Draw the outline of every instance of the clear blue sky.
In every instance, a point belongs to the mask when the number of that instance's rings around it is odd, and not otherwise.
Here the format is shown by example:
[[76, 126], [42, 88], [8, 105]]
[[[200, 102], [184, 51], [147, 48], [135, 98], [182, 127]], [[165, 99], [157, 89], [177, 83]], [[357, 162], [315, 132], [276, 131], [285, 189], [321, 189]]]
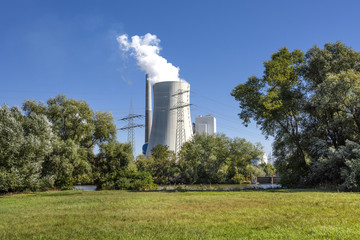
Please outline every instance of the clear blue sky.
[[[197, 115], [213, 114], [217, 119], [217, 129], [231, 137], [242, 137], [252, 142], [261, 142], [267, 153], [271, 153], [271, 140], [267, 141], [255, 125], [245, 128], [236, 115], [239, 111], [237, 102], [230, 96], [230, 92], [237, 84], [245, 82], [250, 75], [262, 76], [263, 70], [263, 61], [268, 60], [273, 52], [284, 46], [292, 50], [298, 48], [305, 51], [315, 45], [322, 46], [328, 42], [342, 41], [360, 52], [360, 1], [282, 1], [278, 0], [268, 1], [231, 1], [191, 0], [175, 1], [155, 0], [151, 1], [89, 0], [48, 0], [36, 1], [0, 0], [0, 105], [4, 104], [21, 106], [22, 102], [27, 99], [46, 100], [60, 93], [73, 98], [86, 100], [94, 110], [106, 110], [112, 112], [119, 128], [127, 124], [116, 120], [128, 114], [130, 101], [132, 97], [135, 113], [144, 114], [144, 74], [130, 57], [124, 58], [119, 50], [116, 36], [126, 33], [130, 36], [149, 33], [156, 34], [161, 40], [161, 55], [174, 65], [180, 67], [180, 76], [191, 84], [192, 119]], [[136, 133], [137, 153], [139, 153], [144, 140], [144, 129], [137, 129]], [[124, 143], [127, 139], [127, 132], [118, 132], [118, 139]]]

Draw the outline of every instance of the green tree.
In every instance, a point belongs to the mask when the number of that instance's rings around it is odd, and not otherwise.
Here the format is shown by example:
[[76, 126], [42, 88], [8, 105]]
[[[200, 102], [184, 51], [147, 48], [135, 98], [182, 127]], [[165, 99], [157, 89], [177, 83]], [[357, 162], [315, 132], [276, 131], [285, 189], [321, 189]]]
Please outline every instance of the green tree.
[[28, 100], [24, 102], [23, 109], [27, 115], [33, 112], [40, 114], [45, 114], [52, 124], [54, 132], [64, 141], [70, 139], [76, 144], [83, 148], [92, 149], [95, 144], [112, 141], [116, 138], [116, 125], [114, 124], [112, 114], [109, 112], [98, 111], [95, 114], [86, 101], [67, 98], [63, 95], [60, 94], [53, 98], [51, 98], [47, 101], [47, 105], [41, 102], [38, 103], [34, 100]]
[[98, 176], [96, 182], [97, 187], [100, 189], [119, 189], [142, 190], [151, 190], [157, 188], [152, 179], [150, 173], [144, 172], [138, 172], [131, 164], [133, 161], [132, 149], [131, 144], [127, 143], [125, 144], [114, 141], [113, 142], [105, 143], [100, 144], [100, 151], [98, 155], [96, 165], [98, 172]]
[[227, 168], [226, 160], [229, 154], [228, 147], [228, 143], [229, 139], [224, 135], [202, 135], [195, 135], [191, 141], [187, 142], [183, 145], [179, 154], [180, 158], [179, 163], [181, 171], [181, 179], [186, 183], [222, 183], [226, 181], [225, 176]]
[[296, 183], [300, 181], [301, 177], [307, 174], [309, 170], [309, 159], [303, 142], [301, 134], [303, 114], [303, 105], [305, 100], [304, 93], [304, 88], [301, 77], [299, 74], [300, 67], [304, 60], [304, 55], [302, 51], [298, 50], [291, 52], [285, 47], [272, 55], [271, 60], [264, 63], [265, 69], [262, 79], [254, 76], [250, 77], [246, 83], [237, 85], [231, 93], [240, 104], [241, 111], [239, 115], [243, 122], [246, 126], [250, 123], [251, 119], [255, 120], [265, 135], [274, 137], [274, 156], [278, 159], [277, 165], [284, 177], [291, 177], [292, 181]]
[[109, 112], [97, 111], [94, 116], [93, 119], [93, 123], [94, 121], [95, 128], [93, 132], [93, 138], [92, 136], [93, 141], [93, 145], [95, 144], [99, 144], [101, 143], [114, 141], [116, 138], [116, 125], [114, 124], [114, 120], [112, 114]]
[[358, 143], [360, 142], [360, 112], [359, 108], [360, 96], [360, 53], [347, 46], [340, 42], [326, 44], [323, 49], [316, 47], [310, 49], [306, 55], [306, 61], [302, 68], [302, 72], [303, 76], [306, 81], [310, 97], [306, 106], [305, 110], [308, 115], [304, 125], [305, 126], [303, 135], [306, 140], [308, 151], [312, 159], [312, 170], [308, 180], [313, 184], [330, 185], [340, 186], [345, 181], [342, 177], [342, 169], [345, 169], [347, 160], [345, 154], [334, 157], [334, 152], [343, 152], [344, 147], [348, 141]]
[[266, 136], [274, 136], [273, 150], [276, 161], [275, 165], [282, 178], [282, 183], [288, 186], [294, 186], [300, 183], [341, 185], [344, 180], [341, 176], [347, 162], [346, 158], [333, 157], [333, 152], [343, 148], [348, 141], [359, 143], [360, 127], [359, 93], [360, 85], [360, 53], [340, 42], [325, 44], [323, 49], [316, 46], [308, 50], [305, 56], [299, 49], [291, 52], [284, 48], [272, 55], [272, 60], [265, 62], [264, 76], [260, 79], [253, 76], [244, 84], [240, 84], [233, 90], [232, 95], [239, 101], [241, 109], [240, 117], [247, 125], [252, 118], [261, 128]]
[[51, 176], [41, 176], [42, 165], [45, 159], [52, 151], [52, 144], [54, 136], [51, 130], [51, 125], [45, 116], [34, 113], [27, 116], [22, 115], [20, 109], [16, 107], [9, 108], [6, 104], [0, 108], [0, 192], [7, 192], [45, 189], [53, 186], [53, 182]]
[[[229, 182], [232, 182], [232, 178], [239, 178], [239, 174], [245, 178], [249, 179], [254, 175], [258, 175], [254, 171], [256, 170], [250, 167], [257, 163], [260, 159], [263, 154], [262, 146], [259, 143], [255, 145], [247, 141], [243, 138], [235, 138], [229, 141], [229, 148], [228, 165], [229, 163], [228, 175], [227, 177]], [[253, 169], [253, 171], [248, 169]]]
[[139, 171], [144, 171], [149, 172], [152, 176], [156, 184], [163, 184], [176, 183], [179, 179], [179, 171], [178, 167], [176, 163], [176, 156], [174, 152], [168, 149], [168, 146], [164, 145], [158, 145], [151, 149], [151, 154], [146, 158], [143, 154], [137, 158], [136, 165]]
[[[34, 100], [28, 100], [24, 102], [23, 109], [28, 116], [34, 113], [44, 115], [51, 121], [53, 131], [59, 138], [55, 144], [53, 156], [49, 157], [45, 163], [43, 174], [47, 175], [46, 171], [56, 176], [56, 186], [63, 188], [70, 188], [72, 184], [80, 184], [91, 183], [94, 179], [93, 173], [94, 163], [96, 159], [94, 152], [95, 145], [112, 142], [116, 139], [116, 125], [114, 124], [112, 114], [108, 112], [97, 111], [95, 114], [86, 101], [67, 98], [63, 95], [58, 95], [48, 100], [46, 104], [40, 102], [38, 103]], [[73, 172], [69, 173], [70, 169]]]
[[272, 176], [276, 174], [276, 170], [272, 164], [268, 163], [260, 163], [259, 166], [264, 172], [265, 175], [268, 176]]
[[334, 44], [330, 43], [326, 44], [324, 50], [317, 47], [310, 49], [306, 55], [306, 61], [302, 68], [302, 73], [307, 83], [307, 87], [310, 94], [310, 98], [305, 109], [309, 116], [307, 119], [306, 126], [307, 135], [312, 135], [314, 139], [323, 139], [328, 147], [332, 146], [337, 147], [345, 145], [345, 140], [359, 141], [358, 137], [360, 132], [360, 111], [358, 107], [359, 98], [360, 76], [360, 53], [355, 51], [351, 48], [346, 46], [339, 41]]
[[217, 135], [195, 135], [192, 140], [184, 144], [179, 154], [180, 158], [178, 163], [181, 170], [181, 180], [185, 183], [201, 183], [205, 184], [212, 183], [239, 183], [255, 174], [254, 171], [249, 170], [254, 163], [259, 160], [263, 153], [261, 144], [254, 145], [244, 139], [238, 138], [231, 139], [222, 134]]

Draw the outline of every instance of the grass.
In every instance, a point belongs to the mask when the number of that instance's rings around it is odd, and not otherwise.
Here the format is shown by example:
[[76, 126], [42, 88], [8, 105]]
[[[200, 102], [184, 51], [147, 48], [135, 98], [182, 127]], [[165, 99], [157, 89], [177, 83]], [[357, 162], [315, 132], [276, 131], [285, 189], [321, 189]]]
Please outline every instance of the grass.
[[216, 192], [148, 192], [102, 191], [91, 192], [77, 191], [66, 191], [0, 196], [0, 239], [360, 239], [360, 193], [344, 193], [300, 190], [264, 190], [262, 191]]

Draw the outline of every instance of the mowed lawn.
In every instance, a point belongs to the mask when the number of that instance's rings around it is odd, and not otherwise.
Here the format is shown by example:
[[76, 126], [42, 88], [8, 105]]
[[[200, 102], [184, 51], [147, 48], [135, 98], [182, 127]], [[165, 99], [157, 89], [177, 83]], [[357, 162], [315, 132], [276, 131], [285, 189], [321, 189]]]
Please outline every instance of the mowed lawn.
[[103, 191], [90, 192], [78, 191], [64, 191], [0, 196], [0, 239], [360, 239], [360, 193], [348, 193], [326, 192], [306, 190], [263, 190], [261, 191], [215, 192], [149, 192]]

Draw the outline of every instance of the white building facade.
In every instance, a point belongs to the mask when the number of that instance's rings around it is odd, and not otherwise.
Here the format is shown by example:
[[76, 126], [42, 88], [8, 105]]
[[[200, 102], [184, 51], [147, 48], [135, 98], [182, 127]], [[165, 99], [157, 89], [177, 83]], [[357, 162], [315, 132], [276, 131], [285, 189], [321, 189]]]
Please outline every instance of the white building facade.
[[153, 118], [149, 142], [146, 152], [147, 157], [151, 152], [152, 148], [159, 144], [168, 146], [170, 151], [171, 150], [178, 153], [183, 143], [190, 140], [193, 136], [190, 112], [190, 84], [184, 81], [169, 81], [165, 82], [160, 82], [153, 85], [154, 101]]
[[205, 115], [207, 116], [197, 116], [195, 119], [195, 132], [198, 134], [216, 134], [216, 119], [214, 116], [210, 115]]

